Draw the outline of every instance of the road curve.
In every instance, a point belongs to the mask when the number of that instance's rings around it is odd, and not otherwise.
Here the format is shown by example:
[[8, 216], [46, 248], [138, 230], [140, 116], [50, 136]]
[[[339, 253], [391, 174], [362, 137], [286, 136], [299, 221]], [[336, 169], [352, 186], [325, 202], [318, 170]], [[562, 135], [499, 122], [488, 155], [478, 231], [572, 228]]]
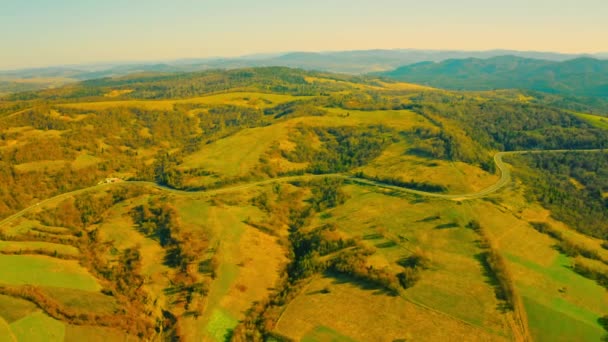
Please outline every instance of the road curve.
[[499, 152], [494, 155], [494, 161], [496, 166], [500, 173], [500, 179], [494, 184], [477, 192], [461, 194], [449, 194], [426, 192], [388, 184], [380, 182], [339, 173], [312, 175], [309, 174], [305, 175], [282, 177], [221, 188], [208, 190], [192, 191], [177, 190], [160, 185], [152, 182], [140, 181], [127, 181], [119, 183], [97, 185], [61, 194], [41, 201], [6, 218], [0, 222], [0, 228], [17, 218], [21, 217], [31, 210], [46, 203], [82, 193], [93, 189], [106, 187], [121, 183], [136, 184], [153, 187], [161, 190], [176, 194], [190, 196], [203, 195], [211, 195], [243, 190], [254, 187], [269, 184], [328, 177], [343, 179], [354, 183], [378, 187], [400, 192], [413, 194], [421, 196], [460, 201], [482, 198], [496, 192], [511, 182], [511, 172], [507, 165], [502, 158], [507, 155], [549, 153], [582, 152], [596, 152], [607, 151], [600, 149], [585, 149], [581, 150], [533, 150], [521, 151]]

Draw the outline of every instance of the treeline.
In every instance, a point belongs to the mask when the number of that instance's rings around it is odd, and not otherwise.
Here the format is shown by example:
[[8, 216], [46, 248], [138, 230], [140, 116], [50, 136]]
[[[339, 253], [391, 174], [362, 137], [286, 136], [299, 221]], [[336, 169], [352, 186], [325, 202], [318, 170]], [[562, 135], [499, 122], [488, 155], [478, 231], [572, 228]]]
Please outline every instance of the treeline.
[[[608, 266], [608, 260], [602, 258], [598, 252], [579, 245], [564, 238], [561, 233], [553, 228], [548, 224], [544, 222], [529, 222], [535, 230], [548, 235], [559, 241], [556, 247], [561, 252], [570, 257], [575, 258], [580, 256], [586, 258], [599, 261]], [[578, 259], [575, 259], [572, 269], [575, 272], [589, 279], [594, 280], [600, 285], [608, 289], [608, 273], [599, 270], [586, 265]]]
[[219, 105], [211, 107], [205, 115], [199, 115], [199, 126], [205, 134], [211, 134], [219, 132], [226, 129], [258, 127], [266, 122], [264, 114], [261, 110], [252, 108], [232, 105]]
[[595, 280], [598, 284], [602, 286], [608, 290], [608, 272], [603, 272], [585, 265], [579, 261], [576, 260], [572, 268], [575, 272], [589, 279]]
[[531, 339], [529, 330], [527, 313], [522, 300], [515, 288], [514, 279], [509, 270], [503, 257], [496, 249], [491, 240], [479, 222], [475, 220], [470, 220], [466, 227], [476, 232], [479, 237], [479, 246], [483, 251], [476, 256], [494, 285], [496, 298], [503, 301], [504, 305], [504, 309], [512, 311], [515, 322], [515, 327], [519, 330], [515, 335], [526, 341]]
[[335, 258], [330, 261], [326, 269], [330, 271], [349, 276], [364, 282], [370, 283], [383, 289], [394, 295], [398, 294], [401, 288], [401, 282], [397, 275], [388, 268], [379, 268], [369, 265], [368, 260], [368, 256], [372, 255], [375, 251], [363, 246], [358, 246], [358, 248], [341, 253]]
[[[290, 248], [288, 253], [290, 261], [283, 276], [268, 299], [255, 303], [248, 312], [245, 319], [233, 330], [231, 341], [264, 341], [269, 337], [281, 312], [281, 307], [294, 298], [303, 284], [301, 280], [324, 269], [326, 265], [319, 259], [320, 251], [327, 253], [336, 252], [337, 248], [345, 248], [353, 243], [339, 235], [333, 224], [305, 230], [316, 211], [314, 207], [329, 209], [342, 203], [346, 198], [341, 189], [341, 183], [327, 178], [307, 182], [299, 182], [293, 183], [300, 189], [291, 191], [279, 186], [274, 188], [272, 194], [267, 194], [253, 199], [253, 203], [270, 214], [279, 222], [283, 222], [288, 226], [289, 232], [288, 240], [283, 242]], [[313, 195], [305, 201], [303, 187], [318, 188], [312, 191]], [[270, 204], [277, 201], [283, 205]], [[337, 203], [334, 199], [342, 199]]]
[[[403, 288], [409, 288], [418, 280], [420, 271], [427, 268], [430, 261], [423, 252], [417, 251], [410, 256], [399, 261], [398, 265], [402, 268], [402, 272], [396, 273], [387, 268], [378, 269], [372, 266], [367, 262], [368, 257], [375, 253], [375, 249], [367, 246], [358, 239], [343, 239], [340, 234], [335, 224], [328, 224], [312, 229], [305, 229], [308, 217], [313, 213], [319, 213], [323, 211], [343, 204], [347, 198], [340, 188], [343, 180], [335, 178], [325, 178], [321, 180], [308, 183], [311, 188], [312, 195], [309, 201], [310, 205], [302, 210], [292, 212], [290, 223], [290, 245], [293, 253], [292, 262], [288, 270], [289, 279], [293, 283], [317, 273], [328, 271], [344, 274], [376, 285], [393, 294], [397, 293]], [[331, 258], [319, 258], [332, 254]]]
[[608, 241], [608, 199], [605, 195], [608, 191], [608, 154], [604, 152], [572, 152], [568, 153], [543, 153], [523, 155], [514, 160], [525, 163], [532, 172], [521, 172], [515, 173], [526, 182], [526, 194], [529, 199], [537, 200], [552, 212], [552, 216], [585, 234], [603, 239]]
[[63, 120], [59, 117], [50, 115], [52, 107], [48, 104], [41, 104], [26, 110], [21, 113], [0, 120], [0, 127], [4, 128], [30, 126], [39, 130], [65, 130], [76, 126], [73, 122], [67, 120]]
[[[276, 291], [266, 300], [255, 303], [247, 313], [246, 317], [234, 330], [230, 337], [232, 341], [263, 341], [271, 337], [278, 338], [272, 332], [284, 306], [297, 296], [309, 277], [326, 272], [330, 275], [344, 275], [354, 280], [368, 283], [393, 295], [404, 289], [413, 286], [420, 276], [420, 272], [429, 265], [428, 258], [421, 253], [415, 253], [392, 267], [378, 268], [368, 262], [369, 256], [375, 253], [375, 249], [366, 245], [357, 238], [347, 238], [339, 231], [339, 227], [334, 222], [317, 226], [311, 226], [311, 218], [315, 215], [344, 203], [346, 196], [341, 190], [342, 180], [333, 178], [324, 178], [309, 182], [297, 182], [296, 185], [311, 188], [310, 197], [304, 202], [297, 196], [302, 194], [295, 191], [296, 197], [286, 195], [280, 187], [275, 188], [272, 193], [255, 197], [251, 202], [271, 214], [288, 214], [289, 237], [286, 243], [289, 247], [290, 262], [287, 267], [287, 271], [276, 287]], [[285, 200], [283, 210], [277, 210], [271, 202], [275, 200]], [[400, 273], [394, 270], [401, 269]]]
[[205, 236], [197, 235], [182, 228], [177, 210], [165, 199], [159, 198], [153, 198], [147, 203], [134, 207], [130, 212], [132, 218], [141, 233], [158, 241], [161, 247], [165, 248], [165, 264], [170, 267], [175, 268], [178, 272], [172, 281], [175, 292], [183, 303], [186, 310], [191, 310], [195, 314], [200, 314], [200, 308], [192, 308], [193, 302], [202, 306], [202, 302], [194, 301], [208, 292], [208, 281], [204, 281], [198, 274], [200, 267], [201, 259], [208, 247], [208, 240]]
[[[251, 199], [251, 204], [257, 207], [261, 210], [267, 213], [267, 217], [258, 221], [254, 222], [249, 218], [244, 222], [269, 234], [279, 236], [281, 231], [289, 227], [291, 221], [295, 216], [294, 212], [300, 210], [298, 204], [303, 204], [305, 193], [303, 188], [299, 187], [294, 187], [278, 183], [274, 183], [271, 191], [264, 191]], [[297, 181], [294, 185], [305, 186]], [[344, 195], [338, 195], [335, 197], [340, 197]], [[285, 240], [285, 245], [289, 242]], [[319, 205], [325, 205], [320, 202]]]
[[430, 115], [426, 114], [425, 118], [434, 123], [436, 127], [415, 127], [413, 132], [402, 133], [406, 138], [413, 139], [412, 147], [408, 148], [407, 153], [410, 154], [433, 159], [440, 159], [452, 161], [460, 161], [471, 164], [477, 165], [487, 172], [493, 173], [497, 170], [494, 161], [484, 146], [478, 143], [477, 137], [471, 136], [461, 127], [448, 122], [441, 122]]
[[[293, 162], [309, 162], [308, 172], [319, 174], [338, 172], [343, 172], [362, 165], [379, 156], [386, 146], [392, 142], [392, 132], [387, 128], [380, 126], [374, 126], [365, 128], [343, 127], [328, 128], [324, 127], [308, 127], [300, 126], [299, 135], [293, 138], [296, 143], [296, 148], [292, 151], [284, 153], [284, 157]], [[321, 148], [315, 148], [310, 141], [313, 136], [318, 138], [322, 143]]]
[[421, 249], [417, 249], [409, 256], [401, 259], [397, 262], [402, 268], [403, 266], [403, 271], [397, 274], [397, 278], [402, 288], [406, 289], [412, 287], [420, 278], [422, 271], [429, 268], [431, 264], [430, 258]]
[[61, 202], [53, 209], [45, 210], [36, 214], [35, 218], [45, 225], [59, 227], [57, 226], [66, 227], [76, 231], [94, 224], [101, 222], [104, 214], [111, 207], [127, 199], [139, 196], [147, 192], [144, 187], [129, 185], [125, 186], [119, 186], [100, 193], [92, 193], [86, 192], [67, 199]]
[[[60, 259], [69, 260], [78, 260], [81, 258], [76, 255], [63, 253], [56, 250], [51, 250], [47, 248], [21, 248], [17, 250], [4, 249], [0, 251], [0, 254], [9, 255], [41, 255], [48, 256]], [[0, 239], [6, 241], [2, 237], [0, 234]]]
[[309, 201], [313, 210], [317, 212], [336, 207], [344, 203], [348, 199], [348, 195], [342, 191], [343, 180], [336, 178], [326, 177], [318, 181], [308, 182], [311, 189], [312, 195], [311, 199]]
[[355, 241], [351, 239], [345, 239], [340, 236], [335, 225], [329, 224], [314, 229], [314, 230], [306, 232], [295, 231], [290, 236], [291, 247], [294, 257], [294, 261], [288, 269], [288, 273], [292, 282], [306, 278], [316, 273], [325, 271], [328, 267], [327, 263], [320, 261], [319, 257], [324, 256], [355, 245]]
[[568, 149], [599, 148], [608, 147], [608, 131], [593, 127], [574, 115], [564, 111], [536, 104], [510, 100], [494, 99], [480, 99], [444, 92], [427, 92], [411, 97], [414, 104], [413, 110], [423, 115], [430, 115], [460, 123], [469, 136], [475, 137], [476, 141], [486, 147], [506, 151], [540, 149]]
[[78, 239], [83, 236], [83, 232], [79, 231], [74, 232], [74, 233], [58, 235], [43, 233], [40, 232], [38, 227], [34, 227], [28, 231], [17, 235], [4, 232], [5, 231], [0, 231], [0, 240], [7, 241], [36, 241], [47, 242], [66, 245], [77, 246], [78, 244]]
[[408, 181], [404, 181], [400, 179], [392, 177], [371, 176], [364, 173], [365, 172], [360, 171], [355, 173], [355, 177], [371, 180], [377, 182], [396, 186], [411, 189], [428, 192], [438, 193], [447, 192], [447, 187], [440, 185], [427, 182], [419, 182], [412, 180]]
[[328, 270], [334, 272], [341, 273], [359, 280], [373, 284], [383, 289], [392, 295], [397, 295], [403, 290], [414, 286], [421, 276], [421, 272], [430, 266], [430, 261], [426, 255], [420, 250], [415, 251], [410, 256], [400, 259], [397, 263], [400, 267], [401, 271], [396, 273], [388, 267], [383, 268], [379, 268], [369, 265], [368, 260], [368, 256], [374, 254], [375, 250], [357, 243], [357, 248], [340, 253], [336, 258], [332, 259], [328, 266]]
[[131, 247], [117, 252], [117, 257], [115, 261], [108, 260], [107, 252], [109, 248], [108, 244], [100, 240], [99, 231], [96, 229], [86, 234], [83, 242], [79, 246], [82, 255], [81, 264], [100, 280], [103, 285], [101, 292], [106, 295], [114, 297], [126, 315], [140, 320], [142, 324], [136, 327], [138, 337], [143, 338], [151, 337], [155, 332], [171, 329], [166, 322], [159, 317], [149, 314], [146, 304], [150, 302], [150, 294], [144, 288], [145, 279], [142, 273], [141, 255], [138, 246]]
[[[26, 291], [23, 298], [33, 301], [53, 317], [75, 324], [115, 326], [141, 338], [147, 338], [168, 327], [162, 319], [147, 314], [147, 305], [150, 295], [144, 288], [144, 277], [141, 271], [141, 257], [138, 246], [110, 252], [111, 243], [100, 238], [97, 224], [102, 222], [106, 211], [113, 206], [127, 199], [139, 196], [146, 192], [143, 188], [136, 186], [119, 186], [95, 194], [88, 193], [80, 194], [60, 202], [56, 208], [48, 208], [36, 214], [34, 218], [47, 225], [69, 227], [62, 234], [34, 233], [10, 237], [11, 239], [33, 241], [42, 241], [67, 244], [75, 247], [80, 251], [78, 259], [81, 265], [97, 278], [102, 286], [102, 293], [113, 297], [121, 308], [121, 314], [105, 316], [98, 316], [86, 313], [73, 314], [32, 291]], [[41, 253], [54, 257], [64, 257], [60, 254]], [[108, 253], [112, 253], [114, 257], [108, 259]], [[115, 319], [123, 319], [117, 323]]]
[[0, 117], [3, 117], [19, 111], [34, 107], [35, 106], [40, 105], [44, 103], [44, 101], [29, 101], [26, 99], [20, 99], [12, 98], [13, 94], [8, 95], [3, 95], [5, 96], [0, 95]]
[[591, 259], [600, 261], [608, 265], [608, 260], [604, 260], [597, 251], [592, 250], [585, 247], [572, 242], [564, 238], [562, 233], [556, 230], [547, 223], [545, 222], [530, 222], [531, 226], [536, 230], [542, 233], [546, 234], [559, 241], [557, 247], [559, 251], [570, 257], [574, 257], [581, 256]]
[[[402, 136], [408, 141], [412, 141], [412, 146], [408, 148], [407, 153], [424, 157], [435, 159], [441, 159], [453, 161], [461, 161], [470, 164], [477, 165], [487, 172], [495, 173], [495, 166], [490, 151], [488, 151], [488, 146], [483, 143], [483, 137], [472, 134], [462, 122], [457, 121], [454, 117], [438, 115], [430, 110], [425, 110], [425, 106], [416, 103], [407, 105], [407, 108], [419, 114], [431, 123], [435, 127], [414, 127], [412, 131], [405, 132], [401, 132]], [[427, 93], [421, 93], [421, 96]]]
[[144, 204], [134, 207], [130, 212], [132, 217], [140, 232], [146, 236], [157, 240], [162, 247], [174, 246], [178, 243], [173, 236], [177, 234], [180, 228], [178, 220], [178, 215], [176, 210], [173, 206], [159, 199], [149, 203]]
[[480, 241], [479, 245], [484, 251], [479, 255], [479, 259], [487, 273], [487, 275], [495, 281], [495, 287], [496, 297], [501, 300], [503, 300], [509, 310], [515, 310], [515, 306], [518, 304], [519, 298], [517, 297], [512, 278], [502, 257], [493, 247], [491, 242], [482, 228], [479, 222], [473, 220], [468, 223], [466, 227], [475, 231], [480, 237]]
[[[408, 101], [399, 96], [391, 96], [390, 92], [384, 91], [383, 92], [371, 90], [361, 91], [363, 90], [351, 90], [350, 92], [334, 94], [323, 99], [325, 107], [334, 107], [349, 110], [376, 111], [381, 110], [397, 110], [408, 109], [409, 107]], [[404, 95], [408, 91], [400, 91], [397, 95]]]
[[319, 101], [312, 99], [314, 100], [303, 101], [305, 100], [299, 100], [287, 102], [264, 110], [264, 115], [271, 116], [275, 119], [284, 118], [291, 118], [303, 116], [321, 116], [326, 115], [327, 111], [316, 106]]
[[[598, 319], [598, 323], [608, 332], [608, 315], [604, 315]], [[605, 335], [604, 340], [607, 340], [608, 338], [608, 336], [606, 336]]]
[[54, 171], [48, 170], [22, 172], [18, 170], [12, 165], [6, 162], [0, 161], [0, 181], [3, 185], [0, 189], [0, 217], [7, 216], [34, 203], [61, 193], [67, 192], [95, 184], [104, 174], [95, 167], [88, 167], [76, 169], [68, 165]]
[[76, 158], [77, 151], [68, 146], [59, 138], [46, 138], [44, 139], [36, 139], [22, 144], [19, 148], [7, 149], [1, 156], [3, 160], [13, 165], [31, 162], [47, 160], [72, 160]]
[[78, 311], [67, 308], [57, 301], [49, 297], [42, 291], [38, 287], [30, 285], [14, 286], [2, 285], [0, 288], [0, 294], [24, 299], [32, 302], [47, 314], [53, 318], [75, 325], [90, 325], [116, 328], [133, 335], [142, 338], [146, 336], [146, 332], [150, 333], [151, 328], [147, 322], [139, 319], [135, 316], [118, 313], [107, 315], [94, 314], [87, 312]]
[[608, 112], [608, 100], [600, 97], [588, 97], [559, 94], [553, 94], [531, 91], [526, 91], [527, 95], [534, 97], [533, 101], [539, 104], [551, 107], [574, 111], [577, 112], [604, 115]]
[[[146, 109], [128, 106], [123, 107], [111, 107], [103, 109], [85, 110], [74, 108], [59, 107], [51, 109], [69, 117], [85, 113], [88, 114], [78, 121], [68, 121], [69, 126], [65, 128], [70, 130], [70, 136], [75, 143], [85, 143], [90, 139], [102, 139], [109, 148], [115, 148], [119, 146], [125, 146], [135, 149], [169, 143], [171, 147], [182, 147], [188, 144], [199, 132], [197, 128], [198, 121], [195, 117], [188, 115], [186, 111], [181, 111], [161, 109]], [[98, 154], [102, 151], [94, 146], [84, 145], [91, 153]], [[95, 129], [86, 129], [87, 125], [92, 125]], [[83, 138], [82, 133], [86, 133], [89, 139]], [[44, 111], [40, 116], [45, 117]]]
[[[145, 287], [145, 277], [142, 273], [142, 256], [138, 245], [119, 250], [111, 250], [111, 242], [102, 240], [96, 225], [102, 223], [106, 210], [128, 198], [136, 197], [146, 193], [142, 187], [128, 185], [110, 189], [96, 194], [85, 193], [61, 202], [57, 208], [48, 209], [38, 214], [36, 218], [53, 225], [69, 227], [76, 239], [66, 241], [80, 250], [79, 262], [99, 279], [102, 286], [102, 293], [115, 298], [122, 311], [131, 321], [138, 320], [143, 322], [124, 330], [136, 334], [139, 338], [146, 339], [159, 333], [168, 338], [179, 338], [178, 317], [173, 314], [174, 309], [168, 310], [165, 306], [157, 308], [160, 314], [150, 314], [153, 294]], [[172, 286], [169, 290], [173, 305], [180, 306], [187, 314], [198, 315], [203, 311], [201, 299], [208, 289], [208, 282], [199, 277], [199, 265], [198, 261], [207, 249], [207, 239], [203, 236], [197, 236], [181, 227], [176, 209], [163, 199], [153, 198], [150, 202], [134, 207], [130, 212], [140, 231], [147, 236], [157, 240], [166, 251], [165, 263], [177, 271], [170, 276]], [[65, 240], [64, 235], [45, 234], [39, 237], [39, 241], [56, 242]], [[31, 235], [15, 237], [29, 239]], [[70, 322], [71, 317], [62, 317]], [[90, 324], [95, 324], [96, 320], [90, 320]], [[55, 257], [62, 257], [62, 255], [49, 255]]]
[[458, 147], [456, 141], [456, 139], [444, 130], [435, 129], [424, 127], [415, 127], [413, 134], [416, 138], [416, 140], [412, 147], [408, 149], [408, 153], [425, 157], [437, 159], [453, 160], [458, 159]]

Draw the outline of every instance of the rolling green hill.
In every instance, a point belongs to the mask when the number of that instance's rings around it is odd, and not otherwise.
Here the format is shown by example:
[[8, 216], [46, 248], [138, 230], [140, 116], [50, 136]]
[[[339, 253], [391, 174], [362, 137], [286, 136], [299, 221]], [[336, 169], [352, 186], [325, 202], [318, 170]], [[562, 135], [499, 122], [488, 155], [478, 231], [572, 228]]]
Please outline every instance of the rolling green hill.
[[12, 94], [0, 101], [0, 264], [0, 334], [18, 341], [126, 340], [243, 341], [317, 341], [424, 340], [511, 341], [598, 340], [606, 334], [601, 318], [608, 314], [608, 221], [606, 173], [608, 133], [601, 117], [571, 110], [572, 101], [558, 95], [537, 95], [515, 90], [458, 92], [376, 78], [270, 67], [188, 73], [147, 73], [90, 80], [53, 89]]

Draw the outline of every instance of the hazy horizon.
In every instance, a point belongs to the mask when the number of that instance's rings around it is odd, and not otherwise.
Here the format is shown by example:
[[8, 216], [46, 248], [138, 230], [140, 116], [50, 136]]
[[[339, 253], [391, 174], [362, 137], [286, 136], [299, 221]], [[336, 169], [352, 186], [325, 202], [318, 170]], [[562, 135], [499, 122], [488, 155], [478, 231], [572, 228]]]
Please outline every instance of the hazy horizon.
[[515, 0], [507, 4], [497, 1], [466, 0], [456, 3], [445, 0], [430, 0], [423, 3], [412, 1], [382, 0], [374, 2], [337, 0], [330, 1], [310, 0], [305, 3], [286, 3], [276, 0], [259, 1], [253, 4], [244, 0], [206, 1], [181, 0], [170, 4], [159, 0], [122, 2], [110, 0], [104, 2], [63, 0], [53, 1], [35, 0], [9, 1], [0, 10], [0, 35], [4, 50], [0, 58], [0, 70], [66, 65], [163, 61], [194, 58], [233, 57], [263, 53], [409, 49], [474, 51], [501, 50], [534, 51], [576, 54], [593, 54], [608, 51], [603, 38], [608, 31], [608, 22], [604, 17], [608, 10], [608, 2], [596, 0], [583, 0], [576, 2], [538, 0], [531, 5], [529, 1]]
[[95, 60], [78, 63], [72, 63], [39, 65], [10, 68], [4, 68], [0, 67], [0, 72], [8, 72], [21, 70], [55, 68], [72, 68], [98, 66], [129, 65], [162, 63], [171, 63], [192, 60], [192, 61], [221, 59], [258, 58], [262, 58], [266, 56], [280, 56], [297, 53], [312, 53], [325, 54], [346, 52], [385, 51], [409, 51], [444, 52], [480, 53], [498, 51], [525, 53], [540, 53], [553, 54], [576, 55], [588, 55], [593, 57], [602, 56], [608, 56], [608, 51], [587, 52], [575, 53], [552, 51], [522, 50], [517, 50], [498, 48], [483, 50], [467, 50], [445, 49], [425, 49], [409, 48], [377, 49], [371, 48], [369, 49], [338, 50], [282, 51], [261, 52], [241, 55], [227, 56], [187, 57], [181, 58], [155, 59], [112, 60], [95, 61]]

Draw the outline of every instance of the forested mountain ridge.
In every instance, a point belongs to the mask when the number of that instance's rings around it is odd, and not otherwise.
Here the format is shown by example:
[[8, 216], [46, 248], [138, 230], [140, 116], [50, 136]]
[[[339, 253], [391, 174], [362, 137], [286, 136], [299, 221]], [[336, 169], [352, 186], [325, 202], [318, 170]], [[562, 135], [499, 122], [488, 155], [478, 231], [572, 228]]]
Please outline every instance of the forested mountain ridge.
[[608, 98], [608, 61], [586, 57], [579, 58], [563, 61], [551, 61], [510, 56], [501, 56], [485, 59], [472, 58], [462, 59], [452, 59], [439, 62], [425, 62], [403, 66], [391, 71], [378, 74], [405, 81], [443, 88], [461, 90], [525, 89], [569, 95], [573, 95]]

